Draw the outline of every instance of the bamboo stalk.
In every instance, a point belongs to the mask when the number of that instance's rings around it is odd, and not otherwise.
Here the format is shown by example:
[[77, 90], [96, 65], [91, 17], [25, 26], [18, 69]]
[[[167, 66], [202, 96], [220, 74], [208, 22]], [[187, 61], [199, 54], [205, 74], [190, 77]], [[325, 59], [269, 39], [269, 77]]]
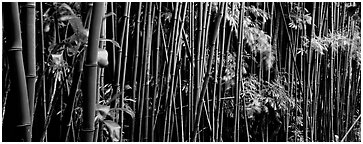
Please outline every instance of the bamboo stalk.
[[[113, 79], [115, 76], [116, 70], [115, 72], [116, 66], [116, 51], [115, 46], [113, 43], [112, 46], [111, 53], [112, 51], [111, 58], [110, 66], [112, 77]], [[116, 38], [116, 33], [115, 35], [116, 30], [115, 19], [115, 15], [111, 15], [111, 38], [114, 42]], [[111, 1], [110, 6], [111, 13], [114, 13], [114, 3], [112, 2]], [[107, 36], [107, 33], [106, 34]]]
[[[171, 82], [170, 95], [171, 97], [169, 103], [168, 111], [169, 115], [170, 115], [172, 107], [172, 99], [175, 99], [176, 95], [176, 93], [175, 95], [177, 89], [174, 90], [174, 86], [175, 88], [177, 84], [178, 83], [174, 81], [176, 81], [178, 76], [179, 75], [175, 76], [177, 69], [176, 65], [180, 58], [179, 55], [181, 53], [181, 49], [180, 42], [184, 25], [184, 21], [186, 13], [187, 6], [186, 3], [183, 3], [183, 5], [179, 5], [179, 10], [177, 15], [178, 19], [177, 21], [175, 35], [173, 32], [173, 39], [171, 40], [172, 42], [171, 44], [174, 50], [173, 56], [171, 60], [172, 64], [171, 75]], [[169, 135], [170, 134], [166, 135], [171, 137], [167, 137], [168, 141], [170, 141], [172, 137]], [[168, 121], [168, 133], [170, 133], [170, 126]], [[181, 15], [182, 13], [182, 15], [181, 19], [178, 17]], [[174, 120], [177, 121], [177, 119]]]
[[[176, 26], [178, 30], [175, 36], [177, 37], [175, 45], [176, 49], [177, 47], [176, 54], [174, 57], [173, 70], [172, 77], [174, 77], [176, 72], [181, 68], [181, 63], [178, 64], [178, 68], [177, 66], [177, 62], [181, 61], [180, 60], [182, 48], [181, 43], [182, 36], [185, 36], [184, 27], [186, 15], [187, 12], [186, 12], [188, 5], [188, 3], [183, 3], [183, 5], [180, 5], [180, 13], [182, 14], [180, 22], [181, 23], [180, 26]], [[177, 87], [177, 80], [174, 84], [174, 81], [172, 81], [172, 85], [171, 89], [173, 90], [175, 84], [175, 87]], [[177, 77], [176, 79], [180, 81], [181, 81], [180, 79], [181, 75], [178, 73], [177, 72]], [[184, 141], [184, 137], [183, 128], [181, 128], [182, 134], [182, 141]], [[175, 99], [176, 95], [177, 88], [176, 88], [174, 94], [175, 92], [173, 99]], [[181, 122], [181, 126], [184, 126], [183, 123], [182, 119]], [[181, 8], [183, 8], [183, 11], [181, 11]], [[182, 102], [181, 104], [180, 102], [181, 106], [179, 107], [182, 107]], [[176, 119], [176, 123], [177, 121], [179, 119]], [[178, 126], [177, 128], [177, 133], [178, 131]], [[183, 115], [182, 112], [181, 115]], [[183, 117], [180, 118], [183, 119]], [[180, 29], [178, 28], [179, 27], [180, 27]], [[181, 102], [183, 101], [179, 101]], [[186, 43], [187, 45], [187, 42]], [[175, 112], [176, 114], [176, 111]]]
[[216, 102], [217, 96], [216, 98], [217, 90], [217, 85], [218, 79], [217, 81], [218, 69], [217, 61], [218, 59], [218, 53], [220, 46], [219, 42], [219, 38], [217, 38], [215, 53], [214, 58], [215, 67], [214, 78], [213, 87], [212, 98], [211, 102], [212, 100], [211, 112], [210, 111], [211, 118], [210, 120], [212, 124], [211, 128], [212, 126], [211, 132], [212, 130], [212, 136], [211, 141], [215, 142], [215, 122], [216, 118], [215, 116]]
[[81, 141], [86, 141], [90, 142], [93, 140], [94, 126], [95, 107], [96, 93], [96, 86], [97, 78], [96, 80], [97, 72], [97, 61], [98, 45], [101, 27], [102, 18], [104, 14], [104, 3], [100, 3], [96, 2], [98, 3], [94, 3], [93, 10], [93, 14], [91, 19], [90, 34], [88, 42], [89, 42], [89, 46], [86, 52], [85, 69], [85, 83], [87, 84], [84, 88], [84, 95], [86, 96], [83, 101], [83, 119], [84, 121], [82, 125], [81, 134]]
[[[176, 48], [175, 50], [174, 44], [175, 34], [178, 29], [177, 28], [178, 24], [177, 20], [179, 16], [179, 2], [177, 2], [176, 5], [176, 7], [173, 14], [173, 30], [172, 30], [170, 35], [171, 37], [171, 42], [169, 42], [169, 47], [171, 47], [169, 53], [167, 74], [166, 81], [166, 93], [165, 106], [167, 106], [167, 114], [166, 112], [167, 117], [165, 119], [164, 129], [164, 133], [163, 142], [168, 141], [169, 139], [169, 135], [166, 134], [171, 132], [170, 131], [171, 113], [171, 106], [172, 95], [170, 95], [173, 93], [169, 85], [174, 79], [171, 75], [172, 69], [171, 71], [172, 66], [173, 58], [175, 54]], [[170, 92], [171, 94], [169, 94], [169, 90]]]
[[204, 100], [203, 100], [206, 93], [207, 83], [208, 85], [209, 80], [209, 76], [211, 73], [213, 56], [214, 54], [214, 50], [216, 46], [216, 40], [218, 36], [219, 32], [220, 25], [222, 17], [222, 12], [219, 12], [216, 22], [215, 28], [214, 29], [212, 41], [211, 40], [212, 45], [210, 51], [208, 63], [208, 66], [206, 74], [204, 78], [204, 81], [202, 89], [200, 96], [200, 99], [198, 103], [197, 115], [195, 123], [195, 126], [193, 134], [193, 141], [195, 142], [197, 138], [197, 134], [199, 130], [200, 118], [201, 118], [202, 110], [202, 106], [204, 102]]
[[[131, 3], [129, 2], [128, 2], [125, 7], [126, 11], [127, 14], [125, 19], [126, 23], [125, 28], [126, 26], [126, 33], [122, 33], [123, 36], [125, 34], [125, 49], [123, 57], [123, 69], [122, 73], [121, 90], [121, 108], [124, 108], [125, 87], [126, 71], [127, 68], [126, 68], [128, 53], [128, 49], [129, 29], [128, 24], [129, 26], [129, 19]], [[120, 119], [121, 123], [120, 124], [121, 128], [120, 129], [120, 142], [123, 142], [122, 131], [123, 133], [123, 125], [124, 115], [123, 111], [119, 111], [121, 112]], [[120, 61], [119, 61], [120, 63], [122, 62]]]
[[146, 56], [145, 55], [146, 37], [147, 13], [147, 4], [149, 3], [146, 3], [145, 10], [143, 18], [142, 39], [142, 44], [141, 48], [143, 48], [143, 50], [141, 54], [141, 65], [139, 83], [138, 100], [141, 101], [137, 104], [139, 104], [138, 111], [139, 109], [139, 141], [142, 141], [142, 131], [141, 133], [142, 127], [143, 113], [144, 109], [145, 95], [145, 87], [146, 83], [145, 82], [146, 76], [145, 69], [146, 71], [145, 64], [144, 66]]
[[[68, 141], [70, 129], [72, 124], [73, 124], [73, 113], [76, 106], [77, 92], [77, 91], [81, 86], [81, 77], [83, 73], [83, 67], [85, 59], [85, 51], [81, 51], [79, 55], [78, 54], [79, 60], [75, 62], [74, 63], [73, 74], [71, 87], [70, 90], [68, 97], [65, 102], [66, 106], [64, 111], [64, 115], [62, 119], [62, 127], [61, 140]], [[92, 9], [89, 9], [87, 15], [88, 16], [90, 16], [92, 12]], [[86, 25], [90, 23], [90, 22], [86, 20], [85, 26]], [[46, 113], [46, 108], [44, 108], [44, 109]], [[44, 84], [45, 86], [45, 82], [44, 80]], [[45, 54], [42, 55], [45, 56]], [[43, 102], [46, 103], [46, 101]]]
[[[329, 116], [330, 116], [329, 122], [330, 120], [329, 129], [329, 141], [334, 141], [334, 117], [333, 110], [334, 104], [333, 106], [334, 94], [334, 74], [334, 60], [335, 56], [334, 51], [334, 47], [332, 47], [330, 55], [330, 92], [329, 96], [330, 98], [329, 102], [330, 108], [330, 112]], [[331, 28], [331, 32], [334, 33], [335, 29], [334, 31], [335, 25], [334, 27], [334, 22], [337, 22], [334, 19], [334, 14], [336, 14], [336, 11], [334, 11], [334, 3], [331, 3], [331, 15], [332, 19]]]
[[[97, 66], [97, 84], [96, 95], [97, 93], [96, 100], [96, 104], [99, 104], [99, 99], [100, 95], [104, 96], [104, 70], [103, 66], [99, 66], [98, 68]], [[95, 123], [95, 129], [94, 133], [93, 142], [97, 142], [99, 139], [99, 131], [103, 131], [99, 129], [102, 125], [103, 123], [100, 122], [100, 120], [96, 120]], [[102, 21], [100, 35], [101, 38], [106, 39], [106, 34], [107, 22], [103, 17]], [[103, 49], [104, 50], [106, 50], [106, 42], [102, 41], [100, 42], [99, 43], [99, 48], [98, 52]], [[103, 13], [107, 14], [107, 3], [106, 2], [104, 6], [105, 8], [105, 12]]]
[[341, 142], [344, 142], [346, 138], [350, 132], [356, 124], [361, 117], [361, 115], [359, 115], [359, 116], [354, 122], [345, 134], [341, 140]]
[[148, 141], [148, 136], [149, 132], [148, 129], [149, 119], [148, 121], [149, 113], [149, 98], [150, 80], [150, 60], [151, 52], [152, 34], [152, 3], [148, 3], [148, 7], [147, 26], [146, 45], [145, 49], [146, 55], [145, 69], [144, 75], [145, 74], [146, 74], [145, 85], [145, 114], [146, 114], [144, 118], [145, 118], [144, 123], [145, 121], [145, 128], [144, 132], [145, 132], [143, 141]]
[[151, 140], [153, 143], [155, 139], [155, 135], [156, 121], [155, 117], [156, 119], [155, 113], [156, 115], [156, 106], [157, 102], [156, 101], [158, 96], [160, 100], [160, 95], [158, 95], [159, 83], [159, 72], [160, 50], [160, 37], [161, 19], [161, 12], [162, 4], [163, 3], [159, 2], [158, 12], [158, 16], [157, 33], [156, 50], [156, 57], [155, 74], [155, 84], [153, 101], [152, 114], [152, 118], [151, 122], [152, 126], [151, 135]]
[[65, 108], [64, 116], [62, 120], [63, 130], [61, 136], [61, 140], [68, 141], [68, 136], [70, 129], [70, 128], [72, 121], [72, 115], [75, 107], [76, 101], [75, 101], [77, 96], [76, 95], [77, 90], [80, 86], [81, 83], [80, 83], [82, 72], [83, 74], [83, 66], [85, 58], [85, 53], [82, 53], [79, 61], [76, 65], [73, 71], [74, 71], [74, 73], [71, 88], [70, 87], [69, 99], [64, 102], [68, 105]]
[[184, 123], [183, 118], [184, 120], [183, 111], [183, 105], [182, 100], [183, 102], [182, 94], [182, 90], [181, 75], [181, 71], [179, 68], [178, 72], [179, 70], [178, 76], [179, 74], [179, 81], [178, 79], [179, 85], [179, 96], [180, 102], [179, 100], [180, 108], [180, 123], [181, 131], [180, 129], [181, 133], [181, 142], [182, 142], [186, 141], [184, 139]]
[[235, 72], [236, 76], [235, 77], [236, 87], [235, 91], [234, 108], [234, 142], [239, 142], [239, 124], [240, 126], [239, 118], [240, 96], [240, 78], [240, 73], [242, 60], [243, 48], [243, 35], [244, 27], [243, 23], [244, 19], [244, 4], [243, 2], [240, 8], [239, 21], [239, 27], [238, 42], [237, 59]]
[[[138, 68], [139, 50], [139, 45], [140, 41], [139, 39], [140, 32], [139, 34], [140, 28], [141, 19], [140, 21], [142, 5], [141, 1], [138, 6], [138, 9], [136, 29], [137, 33], [136, 34], [136, 43], [134, 51], [133, 62], [133, 80], [132, 97], [135, 101], [136, 98], [137, 90], [137, 80], [136, 82], [138, 72]], [[132, 118], [131, 136], [131, 141], [134, 142], [135, 124], [135, 117], [133, 120]], [[136, 112], [136, 104], [131, 105]]]
[[[312, 25], [310, 39], [310, 43], [308, 51], [308, 65], [307, 70], [308, 68], [307, 75], [307, 81], [306, 86], [307, 84], [306, 95], [307, 93], [306, 98], [305, 107], [308, 107], [308, 103], [309, 97], [311, 101], [312, 94], [311, 91], [311, 74], [310, 70], [312, 66], [311, 67], [312, 59], [312, 40], [314, 39], [315, 35], [315, 28], [314, 24], [315, 20], [316, 7], [316, 3], [314, 1], [313, 5], [312, 18]], [[305, 115], [306, 119], [307, 117], [310, 113], [308, 108], [306, 108], [307, 114]], [[307, 142], [307, 129], [305, 132], [305, 139]], [[304, 123], [305, 125], [306, 130], [308, 126], [307, 122], [306, 124]]]
[[[42, 53], [41, 60], [42, 66], [41, 64], [42, 74], [42, 95], [43, 105], [44, 119], [43, 119], [45, 123], [46, 117], [46, 110], [47, 112], [46, 105], [46, 90], [45, 73], [45, 58], [44, 41], [44, 35], [43, 14], [43, 4], [44, 3], [40, 2], [40, 19], [41, 33], [40, 35], [41, 39], [41, 45]], [[47, 140], [47, 135], [45, 135], [45, 140]], [[44, 128], [44, 125], [43, 126]]]
[[195, 24], [194, 19], [195, 21], [194, 14], [194, 2], [191, 2], [189, 6], [190, 7], [189, 9], [190, 27], [189, 32], [190, 36], [189, 37], [191, 54], [189, 66], [189, 72], [190, 70], [189, 77], [189, 82], [190, 80], [189, 89], [189, 93], [188, 98], [189, 96], [188, 103], [188, 134], [187, 132], [188, 137], [187, 137], [189, 142], [191, 140], [191, 136], [193, 125], [193, 118], [194, 112], [193, 114], [194, 108], [193, 104], [194, 104], [193, 98], [194, 96], [194, 83], [195, 65], [195, 48], [194, 39], [195, 37], [194, 32], [195, 28]]
[[11, 105], [19, 111], [15, 113], [17, 114], [8, 113], [5, 115], [4, 124], [3, 130], [9, 132], [3, 135], [4, 141], [31, 141], [31, 135], [30, 130], [31, 126], [31, 122], [28, 97], [26, 81], [23, 59], [22, 52], [22, 44], [20, 23], [19, 14], [18, 3], [14, 2], [11, 3], [3, 3], [4, 7], [3, 13], [5, 10], [8, 14], [4, 15], [4, 19], [8, 20], [4, 24], [4, 30], [7, 30], [9, 46], [8, 44], [7, 49], [7, 54], [8, 54], [11, 77], [14, 81], [13, 82], [12, 89], [13, 89], [11, 97], [7, 98], [8, 102], [6, 111], [12, 111]]
[[[199, 3], [199, 8], [198, 23], [197, 34], [197, 38], [196, 43], [197, 41], [196, 48], [196, 58], [195, 75], [196, 75], [195, 80], [196, 86], [194, 87], [195, 95], [194, 97], [196, 98], [194, 101], [194, 105], [196, 106], [192, 109], [196, 110], [197, 105], [196, 105], [199, 100], [200, 92], [200, 83], [199, 76], [201, 75], [200, 68], [200, 61], [202, 36], [202, 29], [203, 21], [202, 23], [203, 17], [203, 11], [202, 13], [203, 8], [202, 3]], [[195, 121], [195, 111], [193, 117]], [[194, 125], [193, 129], [195, 127]]]
[[56, 75], [52, 80], [51, 78], [51, 82], [55, 82], [53, 83], [55, 84], [51, 85], [50, 94], [51, 94], [49, 104], [47, 110], [48, 110], [46, 116], [44, 129], [43, 127], [43, 133], [42, 133], [40, 141], [43, 142], [45, 141], [45, 137], [47, 133], [48, 129], [48, 127], [50, 123], [54, 110], [54, 106], [58, 99], [58, 97], [56, 97], [56, 91], [58, 87], [58, 80], [60, 76], [61, 75]]
[[24, 17], [23, 32], [23, 36], [24, 42], [22, 43], [24, 48], [24, 65], [26, 77], [29, 103], [29, 107], [31, 123], [33, 123], [34, 104], [35, 90], [36, 74], [36, 70], [35, 65], [36, 67], [35, 46], [35, 16], [35, 2], [27, 2], [23, 7], [25, 12], [23, 16]]
[[[211, 16], [211, 11], [212, 3], [210, 2], [206, 2], [204, 5], [204, 12], [203, 19], [204, 17], [203, 24], [202, 42], [201, 53], [201, 61], [200, 59], [201, 65], [201, 73], [202, 75], [205, 74], [206, 66], [206, 62], [207, 58], [206, 53], [207, 55], [206, 47], [207, 49], [208, 40], [209, 28]], [[206, 112], [209, 113], [209, 96], [207, 93], [206, 98], [206, 102], [207, 100], [206, 106], [208, 107]], [[200, 78], [199, 76], [201, 82], [203, 78], [201, 75]]]

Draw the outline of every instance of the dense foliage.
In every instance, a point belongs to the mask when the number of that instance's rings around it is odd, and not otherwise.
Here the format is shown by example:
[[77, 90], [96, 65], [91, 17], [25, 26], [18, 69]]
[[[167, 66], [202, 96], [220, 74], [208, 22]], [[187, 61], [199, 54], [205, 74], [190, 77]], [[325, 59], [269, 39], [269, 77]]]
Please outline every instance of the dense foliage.
[[[98, 141], [102, 142], [131, 141], [254, 141], [258, 142], [277, 141], [301, 142], [312, 141], [361, 141], [360, 117], [361, 93], [361, 3], [335, 2], [291, 2], [287, 3], [275, 2], [206, 2], [196, 3], [192, 2], [144, 3], [130, 2], [116, 3], [46, 2], [44, 3], [3, 3], [3, 14], [11, 10], [11, 21], [4, 21], [3, 34], [2, 99], [3, 141]], [[16, 110], [22, 104], [20, 114]], [[33, 16], [35, 21], [25, 19]], [[20, 77], [26, 77], [26, 81], [22, 81]], [[17, 91], [28, 91], [23, 94]]]

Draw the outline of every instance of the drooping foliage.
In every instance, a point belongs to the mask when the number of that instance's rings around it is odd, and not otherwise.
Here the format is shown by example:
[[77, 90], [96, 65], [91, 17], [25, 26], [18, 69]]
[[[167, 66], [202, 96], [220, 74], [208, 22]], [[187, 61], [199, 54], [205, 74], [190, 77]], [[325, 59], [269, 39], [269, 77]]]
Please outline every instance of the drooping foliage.
[[[31, 137], [32, 141], [49, 141], [139, 142], [146, 141], [218, 142], [235, 141], [263, 142], [278, 141], [300, 142], [307, 141], [360, 141], [361, 97], [361, 49], [361, 7], [359, 2], [226, 2], [108, 2], [104, 3], [60, 2], [36, 3], [35, 35], [36, 39], [36, 86], [28, 85], [28, 89], [35, 86], [34, 109], [22, 116], [32, 116], [31, 135], [21, 135], [21, 137]], [[16, 86], [21, 84], [13, 78], [15, 54], [26, 54], [8, 50], [14, 29], [3, 29], [3, 77], [3, 117], [8, 120], [3, 122], [3, 131], [15, 126], [10, 120], [14, 117], [12, 109], [17, 101], [32, 103], [25, 95], [14, 97], [17, 93]], [[21, 14], [26, 14], [27, 3], [19, 3]], [[14, 141], [10, 135], [3, 135], [3, 140]], [[20, 21], [23, 25], [28, 21], [21, 16]], [[16, 70], [21, 70], [25, 66], [17, 65]], [[28, 78], [32, 80], [34, 74], [29, 74]], [[18, 38], [29, 40], [26, 36]], [[10, 23], [4, 20], [8, 27]]]

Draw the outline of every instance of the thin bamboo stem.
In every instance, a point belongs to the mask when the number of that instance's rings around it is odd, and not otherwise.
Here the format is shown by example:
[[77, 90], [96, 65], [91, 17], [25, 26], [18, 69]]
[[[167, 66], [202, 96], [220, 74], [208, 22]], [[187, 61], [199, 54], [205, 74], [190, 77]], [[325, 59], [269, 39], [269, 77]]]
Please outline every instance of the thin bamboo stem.
[[220, 25], [222, 17], [222, 12], [219, 12], [216, 22], [215, 28], [214, 29], [212, 41], [211, 40], [212, 45], [210, 51], [207, 69], [206, 76], [205, 74], [202, 90], [200, 95], [200, 99], [198, 103], [197, 115], [196, 119], [195, 126], [193, 134], [193, 141], [195, 142], [197, 138], [197, 134], [199, 130], [200, 118], [201, 118], [202, 110], [202, 106], [204, 102], [204, 100], [203, 100], [207, 90], [206, 90], [208, 82], [209, 82], [209, 76], [211, 73], [212, 66], [212, 62], [216, 45], [216, 40], [218, 36], [219, 32]]
[[[133, 64], [133, 74], [132, 93], [132, 97], [135, 101], [136, 98], [137, 92], [137, 85], [138, 67], [139, 51], [140, 37], [140, 33], [138, 32], [136, 34], [136, 44], [134, 49]], [[136, 31], [141, 31], [140, 30], [140, 26], [141, 20], [140, 21], [141, 14], [142, 4], [143, 3], [139, 2], [138, 9], [137, 19], [136, 26]], [[131, 134], [131, 141], [134, 142], [135, 124], [135, 118], [132, 119]], [[131, 105], [136, 112], [136, 104]]]
[[155, 73], [155, 85], [153, 99], [152, 116], [151, 125], [152, 123], [151, 136], [151, 140], [153, 143], [155, 139], [155, 135], [156, 121], [155, 117], [156, 119], [155, 113], [156, 115], [156, 107], [157, 103], [156, 101], [158, 96], [160, 100], [160, 95], [158, 95], [159, 83], [159, 72], [160, 50], [160, 37], [161, 19], [161, 12], [162, 4], [163, 3], [159, 2], [158, 13], [157, 34], [156, 49], [156, 56]]

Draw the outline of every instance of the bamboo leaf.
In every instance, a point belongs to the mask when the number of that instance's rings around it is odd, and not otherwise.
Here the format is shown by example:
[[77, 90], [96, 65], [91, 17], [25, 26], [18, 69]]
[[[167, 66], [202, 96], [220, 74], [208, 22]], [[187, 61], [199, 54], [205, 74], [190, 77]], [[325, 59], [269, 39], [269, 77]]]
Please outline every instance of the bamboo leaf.
[[59, 9], [64, 8], [69, 11], [73, 16], [74, 14], [74, 13], [71, 7], [65, 3], [63, 3], [59, 8]]
[[64, 15], [59, 18], [57, 19], [60, 21], [66, 21], [70, 20], [75, 19], [78, 17], [74, 15]]
[[86, 30], [83, 26], [82, 22], [80, 18], [74, 15], [63, 15], [57, 20], [62, 21], [68, 21], [70, 23], [74, 33], [69, 39], [71, 39], [73, 41], [80, 41], [86, 43], [88, 40], [89, 32], [87, 28]]
[[124, 108], [122, 108], [123, 111], [127, 113], [134, 119], [135, 117], [135, 112], [131, 109], [132, 108], [127, 105], [126, 104]]
[[109, 18], [107, 17], [114, 15], [112, 16], [117, 16], [114, 12], [110, 12], [106, 14], [105, 15], [103, 18], [103, 20], [107, 18]]
[[107, 66], [109, 62], [108, 61], [108, 53], [105, 49], [99, 48], [98, 47], [98, 52], [97, 61], [98, 65], [102, 68]]
[[111, 115], [109, 114], [110, 110], [110, 106], [98, 104], [96, 104], [96, 106], [95, 110], [97, 114], [96, 113], [95, 121], [98, 119], [102, 121], [104, 121], [106, 119], [107, 115]]
[[135, 103], [137, 102], [133, 99], [124, 99], [125, 103], [126, 101], [130, 101]]
[[58, 67], [62, 66], [63, 62], [64, 64], [63, 53], [59, 54], [51, 54], [52, 60], [52, 64], [53, 62], [54, 66]]
[[118, 98], [121, 94], [119, 93], [117, 93], [113, 95], [111, 99], [106, 103], [109, 104]]
[[110, 42], [116, 46], [116, 47], [121, 48], [118, 42], [115, 41], [110, 39], [101, 38], [98, 40], [103, 41]]
[[104, 120], [103, 123], [105, 124], [109, 131], [109, 134], [113, 142], [118, 142], [120, 138], [119, 135], [120, 137], [120, 132], [121, 126], [115, 122], [111, 120]]
[[304, 20], [307, 24], [311, 25], [312, 17], [307, 14], [308, 15], [304, 15]]
[[98, 104], [96, 104], [96, 109], [95, 109], [97, 113], [98, 111], [101, 115], [105, 116], [109, 113], [110, 109], [110, 106]]
[[126, 104], [125, 104], [123, 108], [114, 108], [110, 110], [113, 111], [119, 111], [120, 110], [126, 112], [128, 114], [133, 118], [135, 118], [135, 113], [131, 108], [131, 107]]
[[124, 89], [126, 90], [129, 90], [133, 88], [131, 86], [127, 84], [127, 86], [126, 84]]

